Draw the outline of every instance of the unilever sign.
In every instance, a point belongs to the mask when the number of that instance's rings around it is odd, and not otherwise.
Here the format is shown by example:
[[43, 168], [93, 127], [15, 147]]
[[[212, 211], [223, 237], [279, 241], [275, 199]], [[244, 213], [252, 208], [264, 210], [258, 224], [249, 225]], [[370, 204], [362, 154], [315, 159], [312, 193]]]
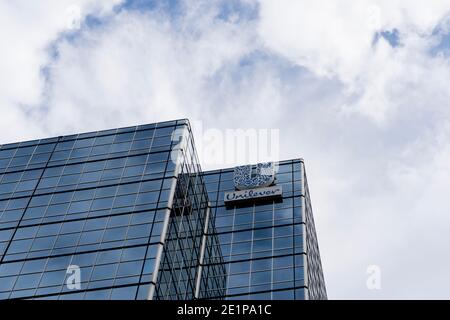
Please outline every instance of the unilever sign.
[[282, 186], [274, 186], [275, 182], [276, 166], [273, 162], [268, 163], [261, 163], [254, 166], [250, 165], [234, 167], [234, 179], [235, 191], [225, 193], [224, 198], [224, 202], [229, 204], [230, 203], [245, 201], [278, 197], [282, 195]]

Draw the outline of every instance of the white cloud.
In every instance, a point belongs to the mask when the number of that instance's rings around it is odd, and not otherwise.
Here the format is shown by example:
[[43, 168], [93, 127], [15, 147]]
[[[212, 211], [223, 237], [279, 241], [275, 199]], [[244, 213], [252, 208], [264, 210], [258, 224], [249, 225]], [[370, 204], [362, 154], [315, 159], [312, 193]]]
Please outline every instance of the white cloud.
[[2, 116], [0, 120], [0, 126], [2, 130], [2, 143], [14, 138], [29, 138], [33, 135], [42, 134], [39, 123], [28, 116], [29, 109], [40, 102], [44, 94], [45, 80], [41, 70], [49, 61], [47, 48], [61, 32], [74, 31], [67, 28], [74, 17], [70, 8], [78, 8], [82, 18], [89, 14], [101, 15], [108, 14], [113, 6], [121, 1], [64, 0], [30, 1], [20, 0], [22, 1], [0, 1], [0, 38], [2, 42], [2, 48], [0, 52], [0, 100]]
[[51, 85], [47, 102], [48, 110], [44, 116], [50, 127], [57, 130], [80, 130], [80, 123], [84, 129], [95, 129], [100, 127], [133, 124], [144, 121], [154, 121], [192, 115], [200, 116], [214, 106], [208, 104], [208, 100], [202, 100], [209, 94], [206, 89], [208, 84], [219, 70], [231, 64], [251, 50], [253, 46], [249, 37], [250, 30], [245, 31], [245, 25], [237, 25], [224, 21], [214, 19], [216, 11], [200, 7], [189, 10], [189, 15], [170, 23], [166, 21], [157, 13], [152, 12], [141, 14], [123, 12], [114, 17], [105, 26], [84, 32], [75, 40], [61, 42], [57, 47], [59, 58], [50, 65]]
[[[415, 80], [409, 78], [411, 68], [426, 68], [429, 60], [423, 57], [429, 49], [430, 37], [450, 11], [450, 2], [443, 0], [436, 0], [429, 2], [399, 0], [395, 1], [354, 1], [350, 0], [334, 2], [324, 0], [314, 1], [306, 1], [284, 0], [275, 2], [262, 0], [258, 31], [267, 48], [284, 56], [292, 62], [306, 67], [320, 76], [336, 77], [347, 85], [346, 92], [350, 97], [356, 95], [359, 99], [349, 99], [351, 104], [343, 106], [352, 111], [361, 112], [381, 123], [385, 120], [386, 112], [396, 107], [396, 101], [389, 96], [397, 84], [397, 79], [401, 82]], [[383, 39], [374, 45], [376, 32], [398, 30], [402, 48], [393, 48]]]
[[[374, 2], [370, 1], [347, 1], [336, 3], [328, 1], [262, 1], [258, 31], [266, 47], [297, 65], [305, 67], [322, 79], [327, 78], [341, 82], [341, 94], [325, 100], [326, 106], [318, 105], [307, 98], [299, 103], [288, 103], [297, 100], [285, 96], [285, 110], [291, 110], [290, 118], [303, 119], [297, 126], [290, 125], [285, 136], [294, 136], [300, 129], [301, 135], [286, 142], [285, 151], [299, 144], [290, 153], [300, 150], [307, 161], [311, 187], [329, 292], [331, 297], [352, 298], [416, 298], [447, 297], [445, 274], [450, 261], [442, 255], [450, 239], [445, 230], [448, 223], [448, 168], [444, 164], [450, 161], [447, 145], [449, 141], [448, 128], [450, 94], [446, 88], [450, 72], [448, 59], [430, 55], [430, 50], [437, 41], [433, 31], [445, 22], [450, 10], [449, 1], [418, 2], [402, 1]], [[368, 291], [365, 285], [367, 265], [381, 265], [383, 287], [382, 291]], [[381, 38], [375, 45], [373, 42], [376, 32], [398, 30], [400, 45], [394, 48]], [[329, 96], [329, 89], [316, 89]], [[298, 89], [305, 85], [305, 81], [298, 83]], [[315, 97], [316, 102], [324, 99]]]

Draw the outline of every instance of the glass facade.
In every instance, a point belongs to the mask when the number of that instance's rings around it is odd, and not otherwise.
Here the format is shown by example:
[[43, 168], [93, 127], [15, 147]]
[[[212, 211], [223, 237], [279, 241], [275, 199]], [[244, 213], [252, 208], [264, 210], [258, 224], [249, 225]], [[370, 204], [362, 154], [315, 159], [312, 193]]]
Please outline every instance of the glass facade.
[[326, 294], [310, 201], [303, 161], [303, 159], [279, 162], [277, 171], [275, 184], [282, 186], [283, 193], [281, 199], [249, 202], [244, 205], [225, 205], [224, 200], [225, 192], [235, 190], [233, 179], [234, 169], [228, 169], [206, 172], [204, 177], [212, 209], [215, 213], [215, 233], [208, 236], [219, 237], [218, 245], [221, 247], [227, 278], [224, 288], [225, 296], [217, 298], [234, 299], [281, 299], [285, 300], [326, 299]]
[[284, 186], [282, 199], [229, 207], [223, 203], [224, 192], [234, 189], [232, 168], [202, 173], [196, 153], [191, 129], [187, 119], [10, 144], [0, 146], [0, 299], [254, 299], [326, 299], [326, 294], [303, 160], [280, 161], [275, 183]]

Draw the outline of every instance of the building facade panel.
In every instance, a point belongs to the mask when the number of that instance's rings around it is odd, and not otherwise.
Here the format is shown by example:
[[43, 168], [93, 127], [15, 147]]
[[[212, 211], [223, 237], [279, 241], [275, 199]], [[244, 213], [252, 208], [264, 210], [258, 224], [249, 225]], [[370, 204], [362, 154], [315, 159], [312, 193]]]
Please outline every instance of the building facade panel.
[[[0, 237], [1, 241], [0, 286], [0, 298], [83, 299], [147, 299], [155, 270], [159, 245], [172, 198], [171, 187], [176, 179], [175, 174], [176, 163], [170, 159], [173, 146], [172, 132], [188, 125], [185, 121], [179, 121], [75, 135], [2, 146], [0, 150]], [[74, 289], [67, 286], [67, 281], [71, 274], [70, 266], [78, 267], [81, 280], [79, 287]]]
[[280, 162], [276, 173], [276, 184], [282, 186], [283, 194], [281, 199], [265, 201], [255, 200], [242, 205], [225, 205], [224, 200], [225, 193], [235, 189], [233, 178], [234, 174], [233, 168], [209, 172], [205, 172], [205, 181], [216, 216], [215, 223], [217, 232], [213, 235], [218, 237], [222, 252], [227, 275], [225, 299], [304, 299], [306, 294], [305, 279], [305, 253], [303, 241], [304, 209], [302, 205], [302, 189], [301, 160]]

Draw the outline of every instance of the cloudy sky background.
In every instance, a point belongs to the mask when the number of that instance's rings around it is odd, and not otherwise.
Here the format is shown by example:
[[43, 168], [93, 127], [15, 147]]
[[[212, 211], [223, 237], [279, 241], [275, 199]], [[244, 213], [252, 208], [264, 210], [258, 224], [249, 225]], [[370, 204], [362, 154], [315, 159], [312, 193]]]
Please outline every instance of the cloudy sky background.
[[[450, 0], [380, 0], [275, 0], [172, 1], [76, 0], [0, 1], [0, 144], [51, 136], [140, 124], [185, 117], [201, 123], [204, 128], [280, 129], [280, 159], [305, 157], [329, 298], [336, 299], [450, 298], [450, 149]], [[370, 264], [381, 267], [381, 290], [368, 290], [366, 269]], [[203, 169], [221, 167], [208, 163], [206, 154], [202, 154]], [[202, 142], [202, 132], [196, 132], [196, 140]]]

